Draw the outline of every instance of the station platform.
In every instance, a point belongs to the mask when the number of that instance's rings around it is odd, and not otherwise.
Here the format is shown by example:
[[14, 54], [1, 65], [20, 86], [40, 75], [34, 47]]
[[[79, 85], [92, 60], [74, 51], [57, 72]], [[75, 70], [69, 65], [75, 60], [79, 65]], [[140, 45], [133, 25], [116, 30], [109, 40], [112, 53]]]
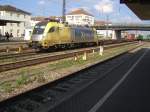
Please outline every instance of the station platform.
[[5, 44], [18, 43], [18, 42], [23, 43], [28, 42], [26, 41], [25, 41], [23, 37], [10, 37], [8, 41], [6, 38], [7, 37], [0, 37], [0, 44]]
[[5, 46], [14, 45], [22, 44], [26, 44], [30, 41], [26, 41], [22, 38], [24, 37], [10, 37], [9, 40], [7, 40], [1, 37], [0, 40], [0, 47], [4, 46], [5, 48]]
[[[116, 84], [114, 84], [112, 88], [98, 101], [95, 107], [95, 109], [96, 111], [93, 112], [149, 112], [150, 110], [150, 105], [149, 107], [150, 101], [150, 68], [149, 70], [150, 64], [150, 49], [146, 48], [148, 49], [143, 49], [143, 54], [141, 54], [141, 56], [128, 70], [119, 80]], [[119, 69], [118, 67], [118, 72], [113, 71], [112, 73], [111, 71], [111, 75], [116, 75], [120, 74], [121, 76], [121, 70], [122, 68], [122, 72], [125, 68], [126, 67], [120, 67]], [[129, 61], [131, 61], [130, 59]]]

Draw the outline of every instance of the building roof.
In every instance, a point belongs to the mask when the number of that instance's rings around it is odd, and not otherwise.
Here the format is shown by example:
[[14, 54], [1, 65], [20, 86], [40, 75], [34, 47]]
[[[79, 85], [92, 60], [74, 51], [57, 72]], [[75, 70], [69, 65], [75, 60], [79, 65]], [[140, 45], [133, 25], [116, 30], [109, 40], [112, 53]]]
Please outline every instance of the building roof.
[[45, 22], [50, 21], [57, 22], [61, 20], [61, 17], [59, 16], [51, 16], [47, 17], [39, 16], [35, 16], [37, 17], [32, 17], [31, 20], [36, 21]]
[[50, 16], [47, 18], [54, 19], [62, 19], [62, 16]]
[[13, 6], [9, 5], [0, 5], [0, 11], [7, 11], [19, 13], [30, 15], [31, 15], [31, 13], [24, 11]]
[[40, 16], [35, 16], [37, 17], [32, 17], [31, 20], [36, 21], [44, 21], [46, 17]]
[[82, 14], [90, 16], [91, 16], [95, 17], [93, 15], [81, 8], [74, 10], [68, 13], [67, 15], [75, 15]]

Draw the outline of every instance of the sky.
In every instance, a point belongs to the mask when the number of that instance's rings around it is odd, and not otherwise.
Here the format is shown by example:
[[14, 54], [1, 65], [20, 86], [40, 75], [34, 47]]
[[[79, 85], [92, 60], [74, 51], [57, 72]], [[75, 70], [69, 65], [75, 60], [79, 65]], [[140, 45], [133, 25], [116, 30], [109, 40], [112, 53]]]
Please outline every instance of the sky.
[[[109, 20], [110, 21], [114, 22], [131, 23], [150, 23], [150, 21], [141, 21], [128, 7], [124, 4], [120, 4], [119, 0], [66, 0], [66, 11], [67, 13], [73, 10], [78, 8], [82, 8], [86, 10], [93, 15], [94, 15], [96, 20], [106, 20], [107, 16]], [[32, 13], [33, 16], [61, 16], [62, 14], [62, 0], [0, 0], [0, 4], [5, 5], [12, 5], [16, 7], [29, 12]]]

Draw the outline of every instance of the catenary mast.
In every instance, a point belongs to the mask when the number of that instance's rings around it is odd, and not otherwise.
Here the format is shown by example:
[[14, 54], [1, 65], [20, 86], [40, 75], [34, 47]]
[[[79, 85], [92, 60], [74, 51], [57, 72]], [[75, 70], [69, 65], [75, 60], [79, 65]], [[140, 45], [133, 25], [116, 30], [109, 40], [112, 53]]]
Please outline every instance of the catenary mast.
[[62, 11], [62, 21], [65, 22], [66, 10], [66, 0], [63, 0], [63, 4]]

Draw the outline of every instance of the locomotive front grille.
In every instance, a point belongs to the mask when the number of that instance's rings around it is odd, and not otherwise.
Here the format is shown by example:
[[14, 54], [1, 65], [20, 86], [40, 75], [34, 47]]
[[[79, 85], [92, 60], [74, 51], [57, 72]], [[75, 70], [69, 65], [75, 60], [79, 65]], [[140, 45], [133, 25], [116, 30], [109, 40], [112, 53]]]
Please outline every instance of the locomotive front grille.
[[41, 46], [41, 44], [37, 41], [32, 41], [32, 47], [35, 48], [40, 48]]

